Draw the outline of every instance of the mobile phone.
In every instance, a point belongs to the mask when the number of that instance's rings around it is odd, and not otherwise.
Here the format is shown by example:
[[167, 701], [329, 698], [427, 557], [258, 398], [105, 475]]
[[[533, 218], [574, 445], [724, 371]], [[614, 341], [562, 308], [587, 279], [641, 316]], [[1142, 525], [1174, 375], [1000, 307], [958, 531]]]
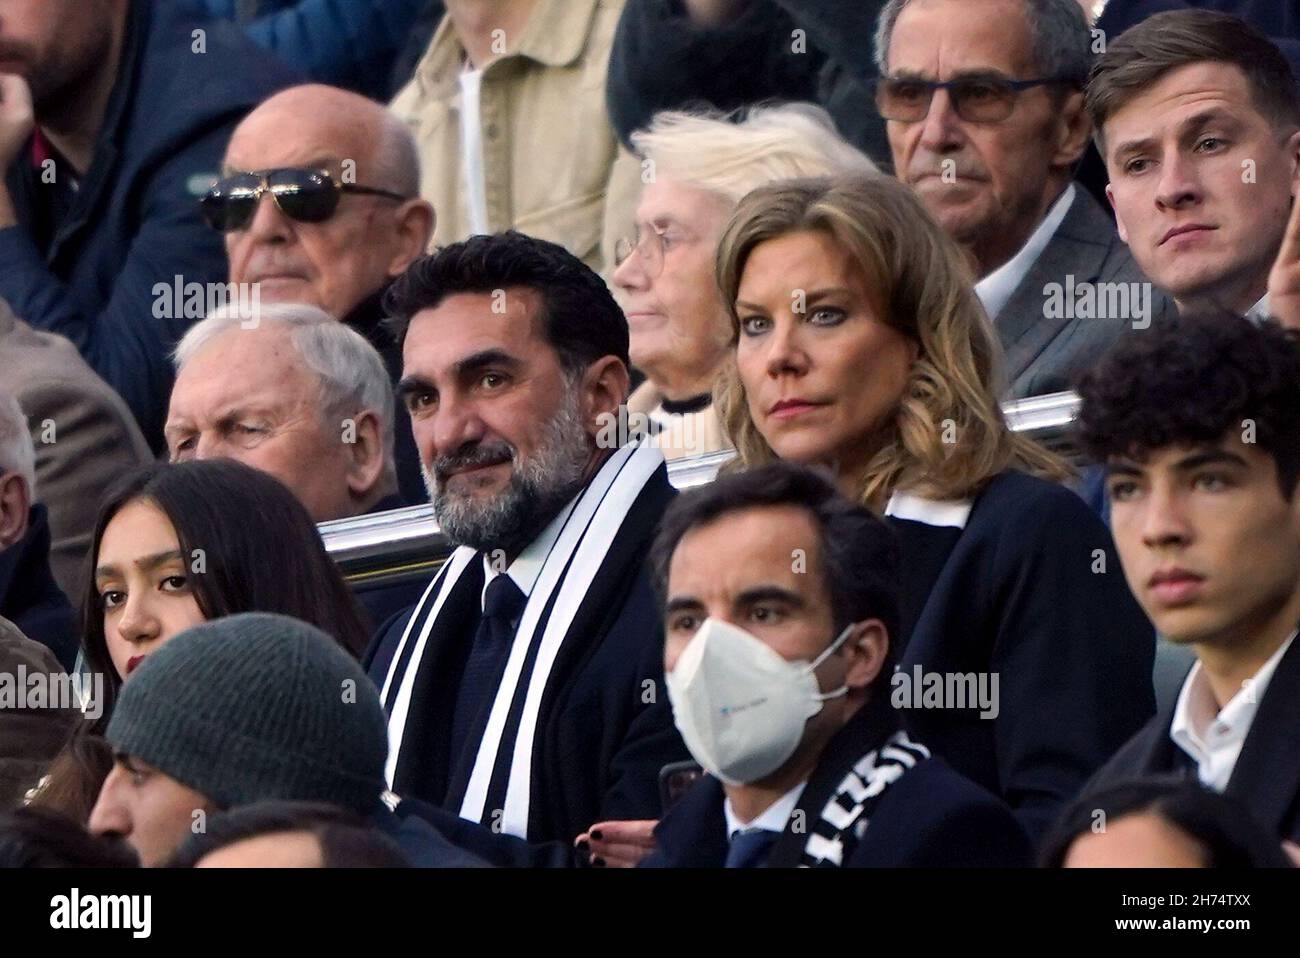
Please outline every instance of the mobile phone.
[[662, 766], [659, 776], [659, 788], [662, 812], [666, 813], [704, 774], [702, 767], [693, 761], [683, 761]]

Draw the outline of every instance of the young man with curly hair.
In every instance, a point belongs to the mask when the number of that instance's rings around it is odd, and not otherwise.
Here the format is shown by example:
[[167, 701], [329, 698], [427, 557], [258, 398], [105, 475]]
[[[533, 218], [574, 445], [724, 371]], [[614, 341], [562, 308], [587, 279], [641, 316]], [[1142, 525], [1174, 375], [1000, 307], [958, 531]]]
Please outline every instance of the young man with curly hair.
[[1266, 320], [1258, 326], [1236, 316], [1195, 315], [1129, 335], [1081, 383], [1080, 433], [1083, 447], [1107, 468], [1115, 541], [1130, 588], [1165, 639], [1192, 647], [1197, 658], [1177, 697], [1103, 767], [1085, 792], [1135, 776], [1173, 773], [1196, 777], [1205, 786], [1239, 799], [1261, 823], [1283, 839], [1300, 840], [1300, 643], [1295, 642], [1300, 606], [1300, 336]]

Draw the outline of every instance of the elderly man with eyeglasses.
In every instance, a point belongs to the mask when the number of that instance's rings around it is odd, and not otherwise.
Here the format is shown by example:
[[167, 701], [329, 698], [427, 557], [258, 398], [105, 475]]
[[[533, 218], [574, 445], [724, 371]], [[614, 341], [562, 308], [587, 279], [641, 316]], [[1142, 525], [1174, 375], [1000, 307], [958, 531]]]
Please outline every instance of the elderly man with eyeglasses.
[[1016, 398], [1063, 390], [1130, 324], [1141, 329], [1169, 306], [1136, 267], [1103, 207], [1072, 178], [1092, 133], [1082, 94], [1092, 59], [1092, 36], [1079, 0], [891, 0], [881, 13], [876, 36], [876, 107], [885, 119], [897, 177], [913, 188], [942, 226], [970, 255], [977, 281], [975, 289], [998, 332], [1006, 354], [1004, 367], [1010, 395]]
[[[431, 205], [418, 197], [420, 160], [409, 128], [383, 106], [354, 93], [315, 83], [291, 88], [266, 100], [239, 124], [229, 142], [220, 179], [200, 201], [207, 224], [223, 233], [230, 264], [229, 282], [258, 295], [242, 297], [240, 302], [305, 304], [321, 308], [362, 334], [380, 352], [394, 384], [401, 373], [402, 353], [383, 325], [383, 296], [393, 279], [423, 253], [433, 233], [435, 214]], [[426, 495], [407, 415], [398, 409], [395, 452], [400, 496], [407, 503], [424, 502]]]

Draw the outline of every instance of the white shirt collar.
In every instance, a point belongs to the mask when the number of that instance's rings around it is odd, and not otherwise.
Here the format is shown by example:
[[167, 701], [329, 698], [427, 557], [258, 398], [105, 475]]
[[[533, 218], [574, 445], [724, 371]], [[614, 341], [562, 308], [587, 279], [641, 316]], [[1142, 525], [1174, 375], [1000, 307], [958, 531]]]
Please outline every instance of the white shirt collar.
[[[544, 564], [560, 534], [577, 500], [576, 496], [551, 522], [510, 564], [505, 571], [513, 580], [525, 597], [529, 596], [539, 577]], [[485, 574], [481, 595], [481, 610], [485, 607], [487, 587], [500, 571], [493, 567], [490, 552], [482, 556]]]
[[995, 320], [1053, 237], [1073, 202], [1076, 194], [1075, 183], [1070, 183], [1022, 247], [1012, 258], [975, 284], [975, 291], [991, 320]]
[[786, 824], [797, 805], [800, 797], [807, 783], [806, 781], [798, 784], [778, 799], [751, 822], [742, 822], [733, 810], [730, 798], [724, 800], [724, 815], [726, 820], [728, 841], [732, 839], [737, 832], [748, 829], [760, 829], [779, 833], [784, 832]]
[[1221, 792], [1226, 787], [1261, 700], [1280, 661], [1296, 637], [1296, 630], [1286, 640], [1232, 699], [1219, 709], [1200, 662], [1196, 662], [1184, 683], [1176, 703], [1169, 736], [1180, 748], [1197, 762], [1201, 782]]
[[942, 500], [928, 499], [908, 492], [894, 491], [886, 505], [885, 516], [911, 520], [934, 526], [947, 526], [963, 528], [967, 522], [973, 505], [971, 500]]
[[1253, 320], [1257, 322], [1268, 317], [1269, 313], [1269, 294], [1265, 293], [1245, 314], [1246, 318]]

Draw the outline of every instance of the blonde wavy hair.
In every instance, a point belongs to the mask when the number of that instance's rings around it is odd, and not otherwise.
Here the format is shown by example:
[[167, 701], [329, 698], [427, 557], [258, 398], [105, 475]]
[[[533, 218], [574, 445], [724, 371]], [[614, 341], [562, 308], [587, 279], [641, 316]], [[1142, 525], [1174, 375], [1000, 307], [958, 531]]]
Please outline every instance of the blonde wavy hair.
[[[1058, 482], [1073, 473], [1063, 459], [1007, 427], [998, 398], [1001, 391], [1000, 344], [973, 289], [973, 279], [961, 251], [930, 216], [908, 187], [883, 174], [790, 180], [756, 189], [742, 200], [725, 229], [717, 253], [715, 275], [732, 324], [732, 347], [738, 342], [739, 320], [735, 305], [744, 268], [752, 251], [763, 242], [795, 232], [814, 231], [827, 235], [849, 255], [878, 314], [885, 321], [920, 347], [898, 406], [875, 441], [876, 451], [861, 476], [860, 501], [879, 510], [893, 490], [906, 490], [935, 499], [969, 499], [999, 472], [1011, 467]], [[721, 421], [738, 454], [733, 467], [745, 468], [778, 459], [751, 418], [747, 398], [735, 365], [733, 356], [713, 392]]]
[[754, 188], [776, 181], [804, 177], [877, 173], [875, 164], [839, 134], [828, 111], [810, 103], [790, 103], [775, 105], [762, 105], [731, 113], [712, 111], [665, 111], [655, 114], [648, 128], [630, 135], [636, 154], [653, 164], [655, 175], [670, 178], [724, 197], [733, 206]]

